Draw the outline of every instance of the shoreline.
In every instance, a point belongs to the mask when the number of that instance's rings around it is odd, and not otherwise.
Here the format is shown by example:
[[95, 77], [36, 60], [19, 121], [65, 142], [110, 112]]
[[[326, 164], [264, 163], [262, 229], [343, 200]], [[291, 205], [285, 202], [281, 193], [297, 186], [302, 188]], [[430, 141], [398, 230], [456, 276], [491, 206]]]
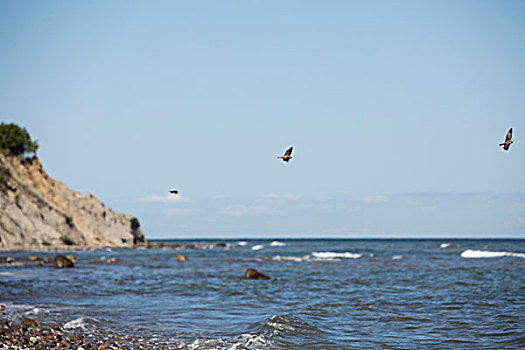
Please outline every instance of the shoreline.
[[102, 349], [125, 350], [139, 350], [144, 349], [159, 350], [180, 348], [180, 344], [174, 344], [154, 339], [146, 339], [130, 335], [120, 334], [105, 334], [94, 330], [90, 330], [79, 328], [70, 328], [66, 329], [62, 326], [57, 324], [39, 324], [32, 319], [26, 318], [20, 322], [16, 322], [3, 315], [0, 318], [0, 350], [11, 350], [34, 349], [36, 350], [53, 349], [96, 350]]
[[[88, 251], [110, 249], [120, 249], [124, 250], [143, 249], [191, 249], [195, 250], [200, 249], [204, 249], [210, 245], [199, 242], [193, 243], [174, 243], [152, 242], [147, 242], [149, 243], [132, 246], [122, 246], [100, 245], [76, 245], [44, 246], [26, 245], [7, 247], [0, 247], [0, 252], [26, 251], [39, 252], [56, 252], [65, 251], [69, 252], [78, 251]], [[219, 246], [224, 246], [223, 242], [217, 242], [212, 245]]]

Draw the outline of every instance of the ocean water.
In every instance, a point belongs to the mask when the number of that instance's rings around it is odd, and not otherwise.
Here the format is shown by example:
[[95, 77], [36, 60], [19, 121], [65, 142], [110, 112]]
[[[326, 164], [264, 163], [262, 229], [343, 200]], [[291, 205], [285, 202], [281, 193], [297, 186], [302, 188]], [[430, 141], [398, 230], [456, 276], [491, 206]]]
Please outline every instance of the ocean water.
[[[42, 322], [55, 322], [72, 329], [79, 327], [109, 334], [128, 334], [153, 341], [173, 349], [508, 349], [525, 348], [525, 240], [284, 240], [227, 240], [183, 241], [197, 244], [202, 250], [151, 249], [101, 250], [72, 252], [78, 259], [75, 268], [60, 270], [49, 267], [34, 267], [30, 265], [0, 266], [0, 304], [4, 305], [8, 317], [15, 321], [27, 316]], [[273, 278], [267, 281], [247, 280], [242, 278], [246, 269], [251, 267]], [[0, 252], [0, 256], [26, 258], [28, 254], [43, 256], [55, 253]], [[178, 252], [190, 258], [187, 262], [174, 261]], [[109, 258], [120, 259], [114, 263], [106, 263]], [[216, 246], [217, 241], [226, 243], [226, 247]]]

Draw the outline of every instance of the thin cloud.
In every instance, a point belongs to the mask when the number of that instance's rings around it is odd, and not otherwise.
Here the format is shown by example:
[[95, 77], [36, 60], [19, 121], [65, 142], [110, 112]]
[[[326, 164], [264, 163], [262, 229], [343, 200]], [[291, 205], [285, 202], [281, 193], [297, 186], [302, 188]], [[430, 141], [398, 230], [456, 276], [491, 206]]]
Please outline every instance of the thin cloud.
[[375, 195], [371, 196], [366, 196], [358, 199], [358, 201], [368, 204], [375, 204], [388, 202], [390, 199], [387, 197], [383, 195]]
[[224, 208], [219, 212], [224, 215], [235, 216], [239, 216], [251, 214], [255, 214], [269, 211], [269, 208], [267, 206], [259, 205], [255, 206], [243, 205], [237, 205], [233, 206], [228, 206]]
[[170, 208], [162, 211], [163, 214], [167, 216], [177, 216], [188, 215], [192, 215], [196, 214], [196, 211], [192, 209], [186, 209], [174, 208]]
[[258, 202], [269, 201], [296, 201], [300, 199], [301, 197], [296, 195], [290, 194], [279, 194], [271, 193], [263, 196], [263, 198], [258, 200]]
[[156, 203], [171, 203], [188, 202], [189, 198], [178, 195], [166, 195], [150, 194], [141, 199], [143, 200], [141, 201]]
[[229, 206], [224, 208], [223, 208], [220, 213], [224, 215], [235, 216], [240, 216], [246, 213], [243, 207], [241, 206]]

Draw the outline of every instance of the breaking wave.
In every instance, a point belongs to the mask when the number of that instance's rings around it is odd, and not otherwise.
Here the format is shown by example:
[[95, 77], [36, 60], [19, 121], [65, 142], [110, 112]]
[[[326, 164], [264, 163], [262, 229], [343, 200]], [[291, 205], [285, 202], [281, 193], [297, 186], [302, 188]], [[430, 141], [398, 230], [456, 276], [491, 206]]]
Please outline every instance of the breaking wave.
[[463, 258], [486, 258], [509, 257], [514, 257], [525, 258], [525, 254], [523, 253], [519, 253], [500, 251], [492, 251], [474, 250], [468, 249], [464, 251], [459, 255]]
[[286, 243], [281, 242], [277, 241], [273, 241], [269, 244], [272, 246], [286, 246]]
[[297, 317], [285, 315], [274, 315], [252, 326], [249, 332], [241, 334], [237, 336], [214, 339], [198, 339], [186, 344], [181, 344], [178, 348], [191, 350], [226, 349], [246, 350], [263, 349], [288, 348], [304, 348], [305, 342], [309, 344], [316, 341], [322, 332], [315, 326]]
[[88, 317], [82, 317], [75, 319], [64, 324], [63, 327], [65, 329], [74, 329], [78, 328], [86, 330], [86, 329], [90, 328], [94, 328], [99, 322], [97, 319]]
[[197, 339], [190, 343], [186, 344], [181, 344], [178, 349], [196, 350], [229, 349], [243, 350], [262, 349], [272, 346], [272, 342], [267, 340], [263, 335], [243, 334], [242, 335], [228, 339]]
[[278, 255], [272, 258], [272, 260], [277, 261], [293, 261], [297, 262], [306, 261], [339, 261], [343, 259], [357, 259], [362, 257], [364, 255], [357, 253], [345, 252], [341, 253], [333, 252], [312, 252], [311, 255], [297, 256], [282, 256]]
[[342, 253], [332, 252], [313, 252], [312, 255], [317, 258], [322, 259], [334, 259], [338, 258], [353, 259], [361, 258], [363, 254], [347, 252]]

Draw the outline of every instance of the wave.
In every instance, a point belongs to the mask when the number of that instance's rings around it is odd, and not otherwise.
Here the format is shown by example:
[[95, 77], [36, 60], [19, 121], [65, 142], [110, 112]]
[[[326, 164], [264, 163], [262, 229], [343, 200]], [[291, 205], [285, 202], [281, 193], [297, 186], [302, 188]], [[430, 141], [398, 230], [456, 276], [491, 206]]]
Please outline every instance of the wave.
[[444, 248], [442, 249], [448, 248], [452, 246], [452, 244], [448, 243], [442, 243], [440, 246], [440, 248]]
[[468, 249], [464, 251], [459, 255], [463, 258], [486, 258], [509, 257], [514, 257], [525, 258], [525, 253], [518, 253], [502, 251], [494, 251], [474, 250]]
[[262, 245], [255, 245], [250, 249], [255, 250], [259, 250], [264, 248], [264, 246]]
[[240, 350], [243, 349], [247, 350], [268, 348], [272, 346], [273, 342], [264, 336], [266, 335], [254, 333], [255, 334], [247, 333], [230, 338], [208, 339], [198, 339], [186, 344], [180, 344], [177, 349], [199, 350], [232, 349]]
[[362, 257], [363, 255], [358, 253], [344, 252], [345, 253], [329, 252], [312, 252], [311, 255], [297, 256], [284, 256], [278, 255], [271, 258], [271, 260], [278, 261], [292, 261], [296, 262], [311, 261], [339, 261], [342, 259], [357, 259]]
[[274, 257], [273, 256], [272, 260], [277, 261], [296, 261], [294, 262], [308, 261], [312, 260], [311, 256], [307, 255], [302, 257], [294, 256], [282, 256], [278, 255]]
[[42, 308], [35, 307], [25, 312], [26, 315], [37, 315], [43, 313], [49, 313], [49, 311], [41, 309]]
[[[225, 337], [211, 339], [202, 338], [193, 340], [187, 343], [182, 343], [178, 345], [177, 349], [198, 350], [224, 349], [239, 350], [271, 349], [286, 348], [305, 348], [320, 337], [323, 333], [320, 329], [304, 320], [297, 317], [286, 315], [274, 315], [251, 326], [246, 333]], [[319, 346], [318, 348], [323, 348], [323, 346]]]
[[270, 245], [271, 246], [286, 246], [286, 243], [281, 242], [277, 241], [272, 241]]
[[249, 243], [246, 241], [240, 241], [236, 243], [241, 246], [245, 246]]
[[317, 258], [320, 259], [335, 259], [339, 258], [354, 259], [361, 258], [363, 254], [347, 252], [342, 253], [332, 252], [313, 252], [312, 255]]
[[92, 327], [96, 326], [99, 322], [98, 320], [93, 318], [87, 317], [82, 317], [75, 319], [64, 324], [63, 327], [65, 329], [73, 329], [80, 328], [85, 330]]

